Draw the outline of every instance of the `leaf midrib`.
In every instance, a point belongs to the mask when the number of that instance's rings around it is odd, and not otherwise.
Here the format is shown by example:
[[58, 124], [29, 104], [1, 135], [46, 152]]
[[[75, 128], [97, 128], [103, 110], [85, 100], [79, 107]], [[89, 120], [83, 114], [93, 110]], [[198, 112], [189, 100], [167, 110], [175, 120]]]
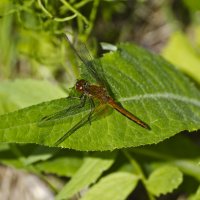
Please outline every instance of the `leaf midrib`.
[[129, 97], [123, 97], [119, 98], [120, 103], [121, 102], [132, 101], [137, 101], [145, 99], [170, 99], [184, 102], [185, 103], [189, 103], [195, 106], [200, 107], [200, 101], [196, 99], [187, 97], [185, 96], [183, 96], [171, 93], [147, 93], [149, 94], [137, 95]]

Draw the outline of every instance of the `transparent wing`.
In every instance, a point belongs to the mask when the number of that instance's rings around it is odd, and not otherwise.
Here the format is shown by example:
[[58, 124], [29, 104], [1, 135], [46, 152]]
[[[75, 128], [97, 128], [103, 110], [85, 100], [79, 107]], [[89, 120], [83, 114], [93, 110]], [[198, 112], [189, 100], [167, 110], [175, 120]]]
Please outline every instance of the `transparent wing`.
[[87, 96], [85, 94], [80, 100], [82, 101], [79, 104], [71, 106], [67, 108], [52, 114], [44, 117], [41, 119], [39, 123], [41, 124], [41, 123], [54, 120], [58, 120], [66, 117], [72, 115], [76, 114], [80, 112], [80, 109], [84, 107], [87, 100]]
[[54, 145], [57, 146], [63, 142], [71, 135], [77, 131], [75, 130], [77, 130], [83, 126], [88, 123], [90, 123], [98, 118], [103, 110], [104, 110], [106, 105], [102, 104], [98, 104], [100, 105], [96, 107], [95, 108], [89, 115], [86, 115], [76, 124], [60, 138], [58, 139]]
[[67, 116], [75, 114], [76, 109], [74, 107], [72, 110], [70, 106], [69, 108], [67, 108], [52, 114], [44, 117], [40, 120], [40, 123], [48, 121], [51, 121], [64, 118]]
[[103, 69], [101, 64], [100, 60], [95, 60], [91, 55], [85, 44], [81, 43], [80, 44], [79, 49], [76, 49], [73, 45], [69, 40], [67, 36], [65, 35], [67, 40], [70, 45], [70, 46], [73, 50], [77, 56], [84, 64], [86, 68], [86, 69], [97, 82], [101, 85], [105, 87], [109, 86], [108, 85], [104, 75]]

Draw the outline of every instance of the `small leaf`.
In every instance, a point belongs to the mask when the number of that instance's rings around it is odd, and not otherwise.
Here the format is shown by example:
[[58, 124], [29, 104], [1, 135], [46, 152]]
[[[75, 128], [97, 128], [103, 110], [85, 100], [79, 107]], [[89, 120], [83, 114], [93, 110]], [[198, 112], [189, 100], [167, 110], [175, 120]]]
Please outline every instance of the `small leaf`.
[[130, 173], [122, 172], [116, 172], [104, 177], [96, 184], [83, 196], [82, 200], [91, 200], [98, 199], [109, 200], [113, 199], [118, 200], [122, 200], [126, 199], [129, 194], [134, 190], [137, 185], [139, 178], [136, 176]]
[[70, 177], [74, 175], [76, 175], [75, 174], [82, 164], [83, 163], [83, 159], [79, 152], [71, 152], [67, 150], [65, 150], [65, 154], [61, 155], [56, 155], [56, 157], [39, 163], [35, 164], [36, 168], [43, 172], [48, 173], [52, 173], [56, 174], [60, 176], [66, 176]]
[[63, 188], [57, 196], [56, 199], [67, 199], [71, 197], [80, 191], [86, 188], [97, 180], [105, 170], [106, 170], [113, 164], [114, 160], [114, 154], [112, 153], [108, 153], [110, 154], [99, 154], [99, 156], [89, 157], [85, 158], [84, 162], [80, 168], [77, 172], [72, 178]]
[[164, 57], [183, 71], [200, 83], [200, 69], [199, 67], [200, 63], [200, 59], [199, 54], [192, 45], [184, 34], [179, 32], [175, 32], [171, 37], [167, 45], [164, 49], [162, 54], [163, 54]]
[[43, 101], [52, 100], [58, 98], [64, 97], [67, 95], [60, 88], [53, 85], [46, 81], [31, 80], [31, 79], [22, 80], [18, 79], [19, 80], [11, 81], [2, 81], [0, 85], [0, 107], [2, 107], [2, 112], [0, 108], [0, 113], [9, 112], [22, 108], [43, 102]]
[[183, 176], [181, 172], [177, 167], [171, 166], [166, 166], [166, 165], [164, 166], [159, 168], [152, 172], [149, 178], [146, 182], [146, 186], [151, 193], [156, 196], [160, 196], [162, 194], [166, 194], [173, 191], [175, 189], [180, 185], [183, 179]]
[[[128, 110], [150, 126], [151, 131], [143, 128], [133, 122], [113, 109], [96, 119], [90, 124], [88, 123], [80, 128], [63, 142], [60, 146], [79, 150], [112, 150], [117, 148], [132, 147], [148, 144], [157, 143], [178, 133], [184, 130], [192, 131], [200, 129], [200, 93], [194, 85], [182, 74], [178, 71], [170, 64], [161, 58], [133, 45], [127, 44], [123, 44], [119, 46], [119, 51], [107, 54], [102, 60], [102, 64], [106, 78], [112, 90], [112, 96]], [[44, 144], [50, 146], [54, 146], [55, 142], [85, 117], [86, 120], [90, 110], [89, 104], [64, 118], [41, 123], [41, 119], [46, 116], [75, 105], [80, 104], [80, 99], [63, 98], [33, 106], [6, 115], [0, 116], [0, 142], [16, 142]]]

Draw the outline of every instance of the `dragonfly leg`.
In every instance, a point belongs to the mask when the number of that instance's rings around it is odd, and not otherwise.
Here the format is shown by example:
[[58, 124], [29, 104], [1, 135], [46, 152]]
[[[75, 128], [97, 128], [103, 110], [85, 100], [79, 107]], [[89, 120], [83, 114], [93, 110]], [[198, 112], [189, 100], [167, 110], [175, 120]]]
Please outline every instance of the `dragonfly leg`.
[[87, 96], [83, 94], [84, 95], [82, 95], [79, 97], [76, 98], [80, 99], [80, 104], [79, 104], [72, 106], [69, 107], [68, 110], [75, 110], [81, 108], [83, 108], [84, 107], [86, 102]]

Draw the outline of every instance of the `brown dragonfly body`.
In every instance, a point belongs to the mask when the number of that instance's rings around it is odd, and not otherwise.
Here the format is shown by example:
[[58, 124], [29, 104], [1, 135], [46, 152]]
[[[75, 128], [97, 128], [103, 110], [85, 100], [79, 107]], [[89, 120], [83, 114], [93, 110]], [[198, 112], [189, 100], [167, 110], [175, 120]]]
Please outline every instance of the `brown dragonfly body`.
[[150, 129], [148, 125], [143, 122], [127, 110], [125, 109], [116, 102], [114, 100], [108, 93], [105, 87], [96, 85], [92, 85], [88, 82], [82, 79], [77, 81], [75, 87], [77, 91], [92, 98], [95, 98], [99, 100], [101, 104], [109, 104], [109, 105], [120, 113], [136, 123], [141, 126], [145, 128]]

